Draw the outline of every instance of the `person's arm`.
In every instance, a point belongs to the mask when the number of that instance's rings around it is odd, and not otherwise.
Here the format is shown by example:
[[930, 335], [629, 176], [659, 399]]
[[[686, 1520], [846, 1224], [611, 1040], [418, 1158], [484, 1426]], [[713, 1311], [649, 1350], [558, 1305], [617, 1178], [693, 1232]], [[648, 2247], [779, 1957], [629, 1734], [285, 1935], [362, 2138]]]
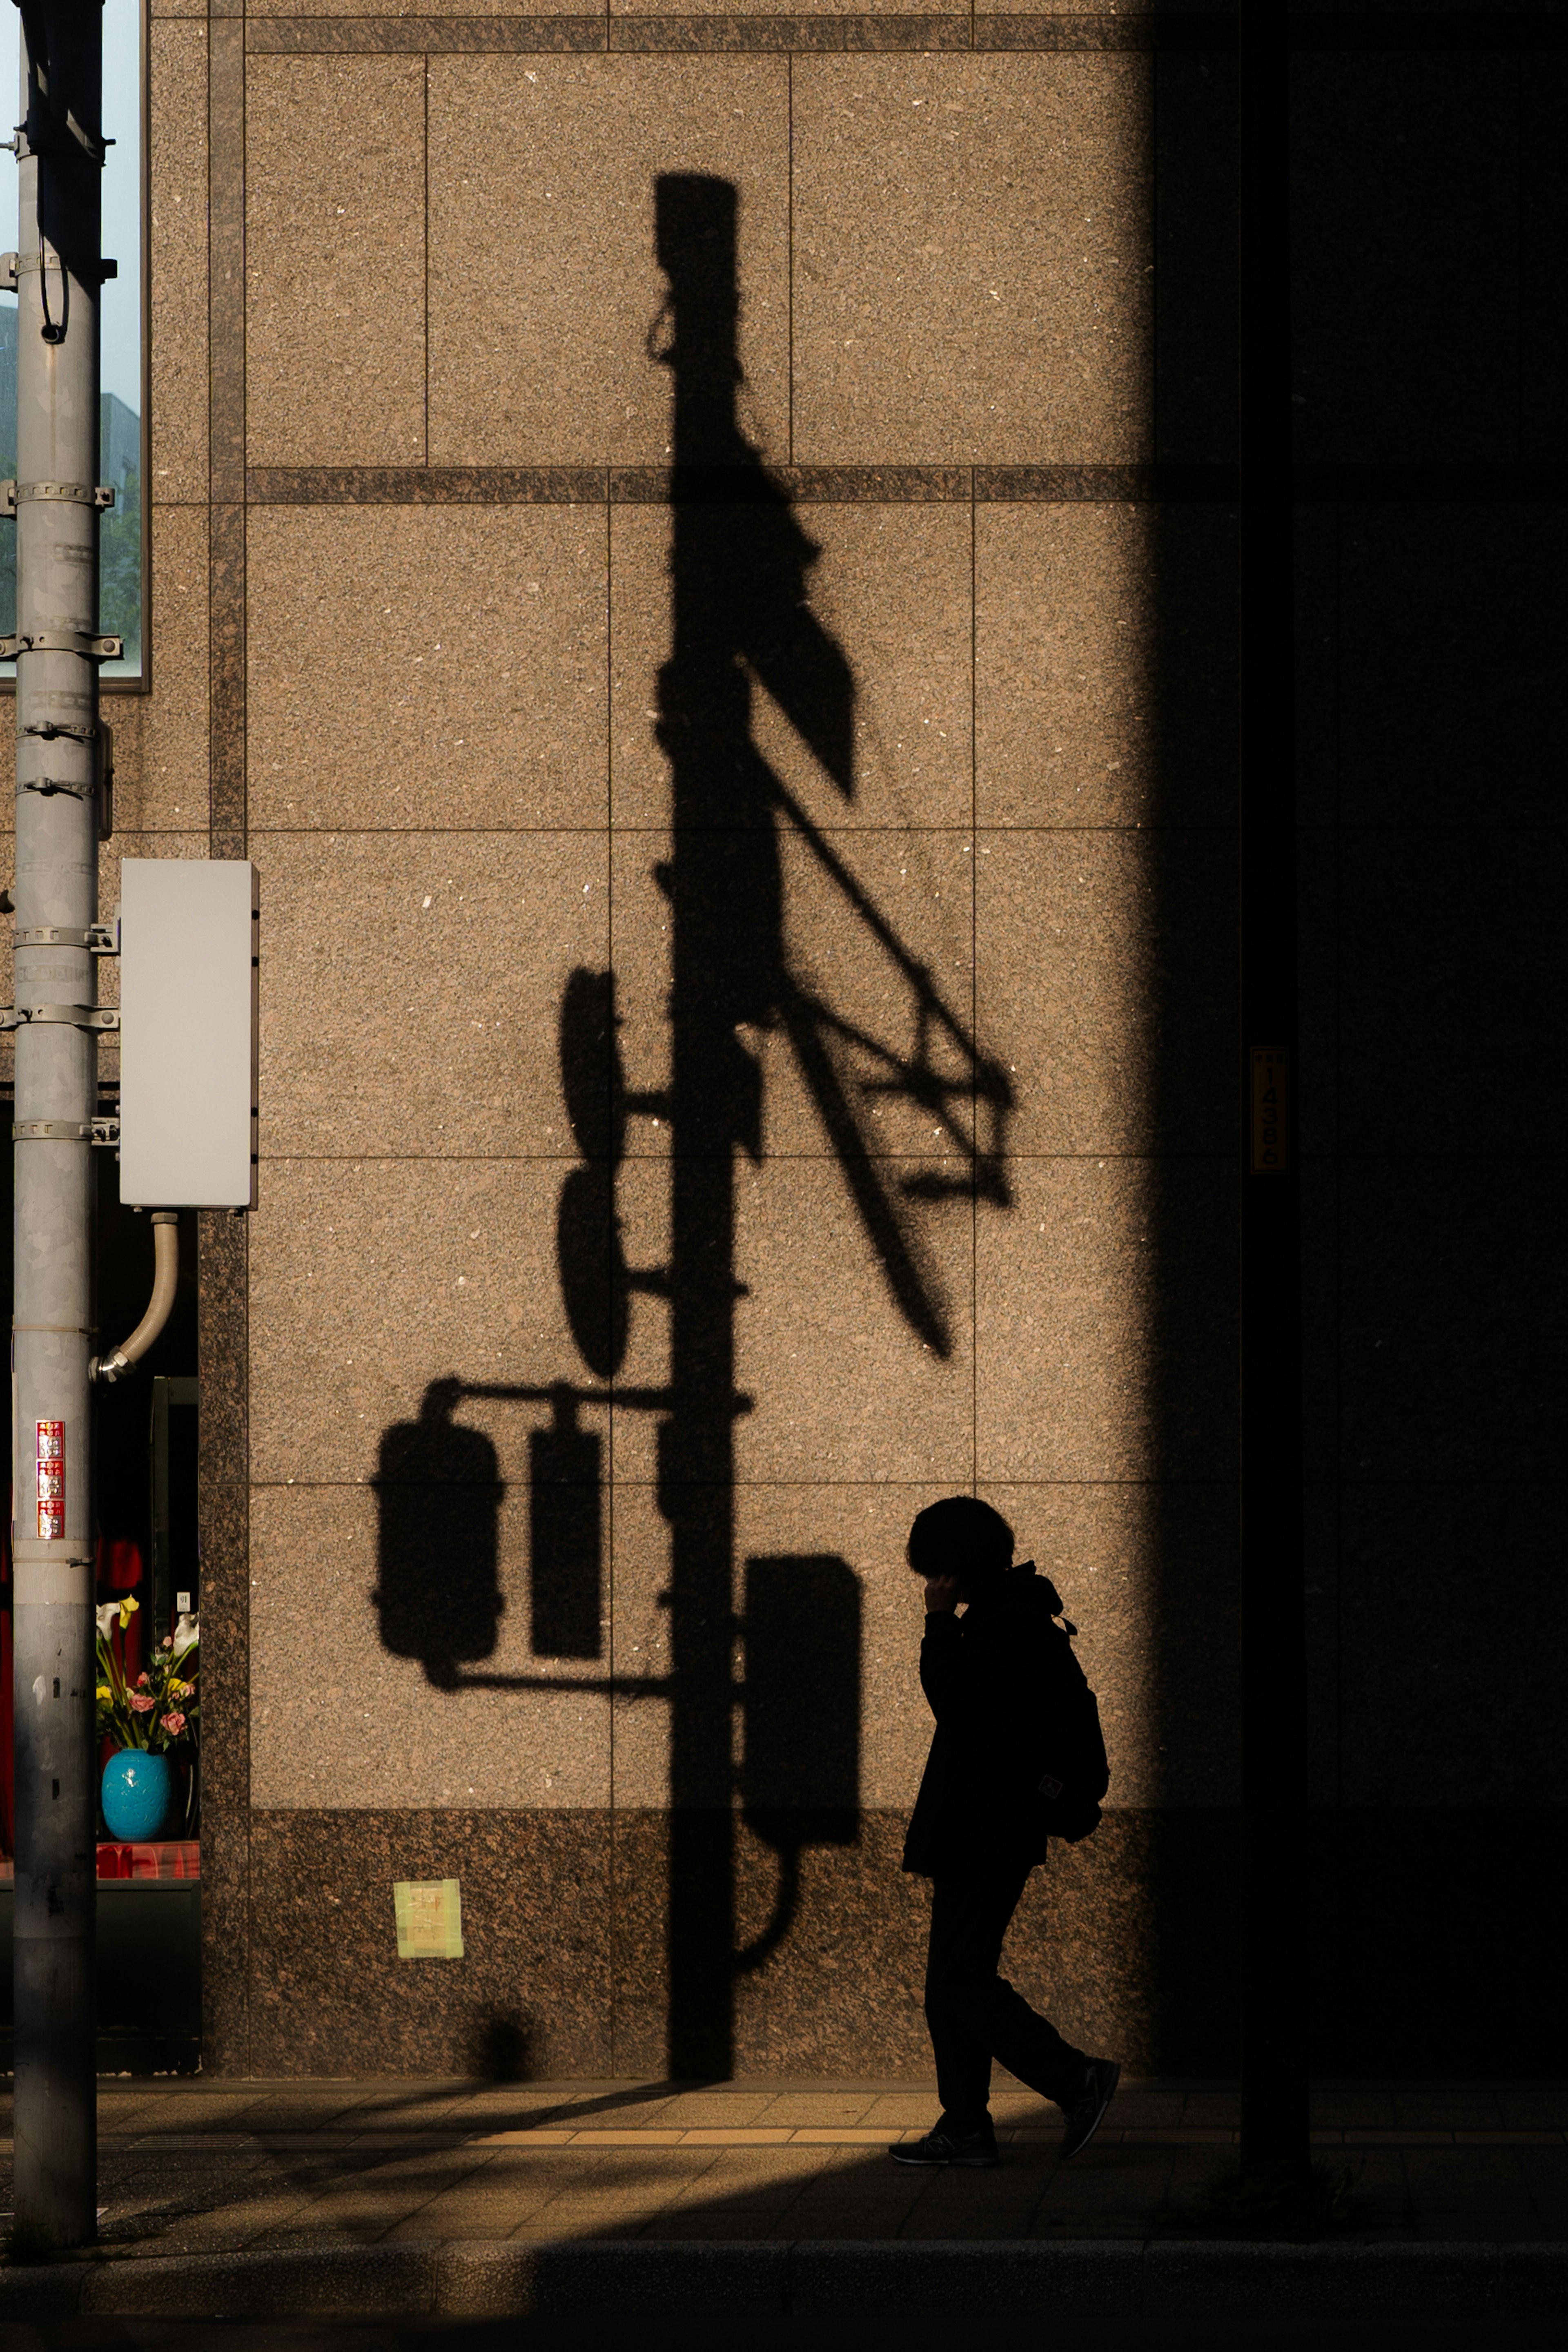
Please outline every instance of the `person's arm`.
[[923, 1688], [937, 1722], [952, 1722], [964, 1704], [963, 1633], [955, 1612], [959, 1591], [954, 1579], [930, 1579], [925, 1587], [927, 1611], [920, 1655], [920, 1675]]

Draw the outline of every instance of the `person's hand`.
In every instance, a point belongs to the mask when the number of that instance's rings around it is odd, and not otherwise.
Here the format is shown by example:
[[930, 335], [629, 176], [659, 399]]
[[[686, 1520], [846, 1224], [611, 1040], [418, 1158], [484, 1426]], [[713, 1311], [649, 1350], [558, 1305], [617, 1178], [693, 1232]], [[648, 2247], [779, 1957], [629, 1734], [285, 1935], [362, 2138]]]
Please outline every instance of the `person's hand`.
[[953, 1612], [965, 1596], [959, 1580], [952, 1576], [940, 1576], [925, 1580], [925, 1610], [928, 1614]]

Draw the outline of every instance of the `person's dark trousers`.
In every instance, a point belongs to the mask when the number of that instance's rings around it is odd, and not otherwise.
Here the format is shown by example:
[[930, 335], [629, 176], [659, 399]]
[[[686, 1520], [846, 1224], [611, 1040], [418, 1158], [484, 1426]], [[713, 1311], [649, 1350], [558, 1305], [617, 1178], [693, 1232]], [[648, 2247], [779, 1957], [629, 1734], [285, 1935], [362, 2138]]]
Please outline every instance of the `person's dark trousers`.
[[1005, 1933], [1030, 1874], [1031, 1864], [977, 1862], [964, 1869], [935, 1874], [925, 1986], [925, 2013], [934, 2050], [945, 2126], [956, 2135], [970, 2133], [987, 2123], [993, 2057], [1027, 2086], [1060, 2104], [1070, 2105], [1082, 2087], [1088, 2058], [1068, 2042], [997, 1973]]

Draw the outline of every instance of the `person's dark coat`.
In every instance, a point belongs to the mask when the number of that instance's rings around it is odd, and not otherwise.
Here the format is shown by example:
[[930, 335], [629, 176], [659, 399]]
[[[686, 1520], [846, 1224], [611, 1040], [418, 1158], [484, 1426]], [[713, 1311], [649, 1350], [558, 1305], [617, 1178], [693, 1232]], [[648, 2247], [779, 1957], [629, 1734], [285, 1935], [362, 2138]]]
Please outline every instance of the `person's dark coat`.
[[[950, 1611], [928, 1614], [920, 1656], [921, 1681], [937, 1724], [904, 1847], [903, 1869], [924, 1875], [986, 1861], [1036, 1862], [1045, 1859], [1049, 1835], [1081, 1836], [1094, 1825], [1106, 1782], [1097, 1707], [1059, 1617], [1062, 1605], [1050, 1580], [1024, 1562], [980, 1585], [962, 1618]], [[1041, 1793], [1041, 1779], [1064, 1784], [1060, 1797]]]

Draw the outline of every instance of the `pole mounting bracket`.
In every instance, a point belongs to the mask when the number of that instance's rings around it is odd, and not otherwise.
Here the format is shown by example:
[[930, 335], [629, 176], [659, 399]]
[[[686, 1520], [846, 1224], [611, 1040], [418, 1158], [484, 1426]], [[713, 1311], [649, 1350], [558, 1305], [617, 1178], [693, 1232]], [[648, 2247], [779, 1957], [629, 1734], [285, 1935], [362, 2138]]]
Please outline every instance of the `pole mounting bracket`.
[[119, 1009], [65, 1004], [44, 1004], [34, 1007], [0, 1007], [0, 1033], [38, 1024], [69, 1025], [98, 1033], [118, 1031], [121, 1025]]
[[[0, 254], [0, 290], [16, 292], [21, 274], [52, 269], [74, 274], [83, 281], [95, 273], [99, 283], [118, 278], [118, 260], [111, 257], [63, 256], [55, 252], [20, 254], [10, 252]], [[42, 151], [27, 144], [20, 134], [15, 147], [19, 162], [25, 154], [37, 154]]]
[[26, 652], [55, 652], [71, 654], [94, 660], [116, 660], [123, 657], [123, 638], [117, 635], [94, 635], [70, 629], [46, 629], [0, 637], [0, 661], [14, 661]]
[[77, 727], [58, 724], [50, 720], [29, 722], [19, 730], [22, 734], [47, 740], [65, 740], [91, 744], [99, 740], [102, 730], [99, 726]]
[[116, 1117], [102, 1117], [85, 1121], [41, 1120], [12, 1122], [13, 1141], [32, 1140], [85, 1142], [96, 1147], [117, 1148], [120, 1142], [120, 1119]]
[[15, 518], [19, 505], [27, 502], [65, 501], [104, 511], [114, 508], [117, 493], [113, 487], [44, 481], [27, 483], [8, 480], [0, 482], [0, 519]]
[[61, 793], [85, 801], [96, 797], [99, 788], [96, 782], [85, 782], [45, 776], [40, 778], [20, 781], [17, 786], [18, 793], [35, 793], [47, 797]]
[[116, 925], [109, 923], [98, 923], [83, 928], [47, 926], [17, 930], [13, 937], [16, 948], [57, 946], [84, 949], [96, 955], [116, 955], [120, 952]]

